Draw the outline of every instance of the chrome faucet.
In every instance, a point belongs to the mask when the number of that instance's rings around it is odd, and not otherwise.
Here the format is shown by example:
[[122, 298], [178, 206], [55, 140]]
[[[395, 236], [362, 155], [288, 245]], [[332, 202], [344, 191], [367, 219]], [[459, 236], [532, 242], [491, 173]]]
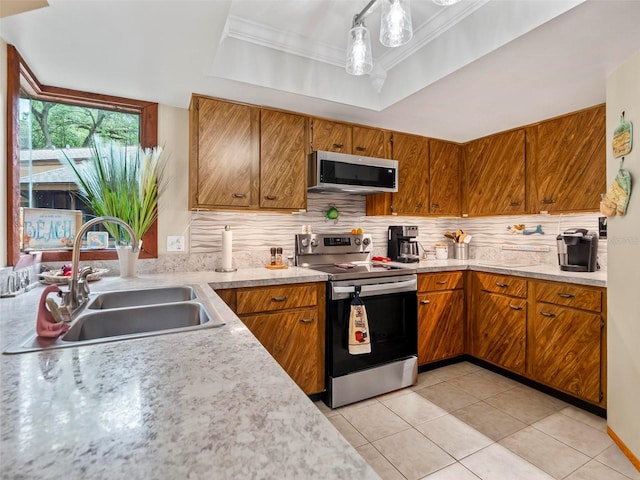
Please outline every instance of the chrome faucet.
[[79, 274], [78, 269], [80, 250], [82, 243], [82, 238], [87, 231], [92, 227], [101, 223], [117, 223], [127, 230], [131, 240], [131, 245], [134, 252], [138, 251], [138, 240], [131, 226], [117, 217], [105, 216], [94, 218], [83, 224], [75, 236], [72, 253], [72, 261], [71, 278], [69, 282], [69, 292], [65, 292], [63, 296], [63, 305], [67, 308], [69, 315], [88, 300], [88, 295], [90, 291], [85, 277], [92, 272], [86, 268]]

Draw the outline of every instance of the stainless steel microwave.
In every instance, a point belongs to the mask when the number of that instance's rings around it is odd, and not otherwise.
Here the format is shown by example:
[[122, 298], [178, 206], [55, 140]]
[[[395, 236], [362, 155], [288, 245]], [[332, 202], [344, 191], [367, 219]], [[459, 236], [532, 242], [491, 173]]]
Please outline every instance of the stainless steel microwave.
[[315, 151], [308, 156], [308, 179], [307, 188], [309, 192], [326, 193], [345, 193], [363, 195], [398, 191], [398, 162], [393, 160], [323, 151]]

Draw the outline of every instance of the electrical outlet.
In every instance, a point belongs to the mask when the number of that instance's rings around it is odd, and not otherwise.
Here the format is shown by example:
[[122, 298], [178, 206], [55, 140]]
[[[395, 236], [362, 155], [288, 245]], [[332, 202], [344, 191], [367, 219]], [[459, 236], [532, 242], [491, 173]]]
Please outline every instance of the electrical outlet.
[[167, 236], [167, 252], [181, 252], [185, 251], [184, 236]]

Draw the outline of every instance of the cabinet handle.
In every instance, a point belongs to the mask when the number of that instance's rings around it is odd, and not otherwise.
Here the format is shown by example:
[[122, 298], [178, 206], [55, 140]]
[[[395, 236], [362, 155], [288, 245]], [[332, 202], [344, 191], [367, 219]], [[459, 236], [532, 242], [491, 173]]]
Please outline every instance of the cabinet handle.
[[275, 302], [282, 302], [286, 301], [287, 297], [288, 296], [275, 296], [270, 298], [272, 299], [271, 300]]
[[440, 205], [436, 203], [432, 203], [431, 206], [433, 208], [440, 208]]
[[508, 286], [508, 284], [497, 282], [496, 281], [495, 285], [501, 288], [507, 288]]
[[523, 309], [523, 307], [511, 304], [509, 304], [509, 307], [514, 310], [519, 311]]
[[562, 293], [558, 293], [558, 296], [565, 299], [574, 299], [575, 297], [576, 296], [572, 294]]
[[416, 203], [416, 208], [421, 209], [423, 208], [423, 204], [422, 203], [418, 203], [417, 205]]
[[246, 198], [246, 194], [240, 193], [236, 193], [232, 194], [233, 198]]
[[443, 285], [447, 283], [446, 281], [436, 281], [435, 283], [438, 285]]
[[430, 300], [421, 300], [420, 303], [421, 304], [425, 305], [430, 303]]
[[302, 318], [298, 321], [301, 323], [306, 323], [304, 324], [312, 323], [314, 320], [314, 318]]
[[552, 199], [548, 199], [546, 198], [542, 200], [541, 203], [547, 205], [555, 203], [556, 202]]
[[550, 318], [555, 318], [556, 316], [555, 314], [550, 312], [540, 311], [539, 313], [544, 316]]
[[521, 204], [521, 202], [517, 202], [514, 201], [510, 202], [509, 206], [514, 207], [520, 206]]
[[264, 198], [268, 200], [276, 200], [277, 198], [277, 196], [273, 195], [266, 195]]
[[[361, 146], [358, 146], [354, 149], [357, 151], [363, 152], [366, 151], [366, 148]], [[340, 148], [342, 148], [341, 146]]]
[[333, 143], [333, 148], [340, 149], [342, 149], [344, 146], [344, 144]]

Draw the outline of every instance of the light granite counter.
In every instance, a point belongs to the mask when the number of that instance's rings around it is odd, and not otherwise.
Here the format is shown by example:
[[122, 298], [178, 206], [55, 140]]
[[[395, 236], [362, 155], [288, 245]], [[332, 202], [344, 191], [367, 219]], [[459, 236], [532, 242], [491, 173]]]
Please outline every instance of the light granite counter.
[[[2, 394], [1, 416], [0, 477], [16, 479], [85, 479], [114, 478], [145, 479], [255, 479], [378, 479], [376, 474], [302, 392], [213, 291], [208, 288], [208, 303], [227, 324], [216, 328], [44, 352], [4, 355], [0, 358]], [[285, 270], [250, 269], [232, 273], [192, 273], [165, 275], [145, 275], [131, 281], [108, 277], [91, 284], [93, 292], [177, 284], [211, 284], [217, 288], [325, 280], [326, 276], [304, 269], [293, 268]], [[0, 343], [2, 350], [34, 331], [37, 305], [42, 289], [38, 288], [12, 299], [0, 299]]]

